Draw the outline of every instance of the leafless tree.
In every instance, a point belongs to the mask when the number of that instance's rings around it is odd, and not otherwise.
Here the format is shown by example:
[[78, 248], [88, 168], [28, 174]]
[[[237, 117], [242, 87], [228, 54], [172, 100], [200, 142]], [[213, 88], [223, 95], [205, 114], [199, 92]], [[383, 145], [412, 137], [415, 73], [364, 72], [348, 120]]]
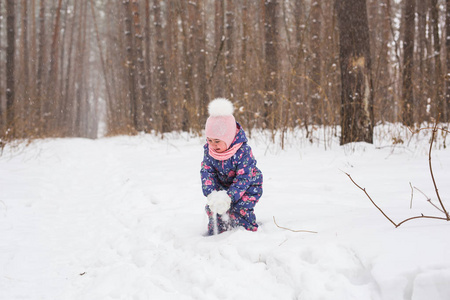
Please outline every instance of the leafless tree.
[[366, 0], [355, 0], [349, 1], [341, 0], [337, 0], [337, 11], [340, 37], [339, 41], [340, 45], [340, 58], [342, 91], [341, 92], [341, 144], [358, 141], [373, 143], [373, 95], [369, 32], [366, 5]]
[[413, 109], [414, 101], [412, 72], [414, 63], [415, 28], [415, 0], [405, 0], [405, 19], [403, 47], [404, 51], [403, 58], [403, 88], [402, 92], [403, 104], [403, 123], [408, 126], [412, 126], [414, 122], [413, 115]]

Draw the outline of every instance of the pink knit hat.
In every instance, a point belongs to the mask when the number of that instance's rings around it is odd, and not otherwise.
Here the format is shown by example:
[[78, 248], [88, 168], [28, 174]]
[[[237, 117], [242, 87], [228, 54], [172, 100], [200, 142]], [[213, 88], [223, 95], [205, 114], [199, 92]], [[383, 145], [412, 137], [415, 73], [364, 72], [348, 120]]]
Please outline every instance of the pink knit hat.
[[233, 115], [234, 109], [233, 105], [228, 99], [222, 98], [217, 98], [209, 103], [208, 110], [210, 117], [207, 119], [205, 127], [205, 133], [208, 138], [215, 139], [219, 139], [225, 142], [228, 149], [236, 136], [236, 123], [235, 119]]

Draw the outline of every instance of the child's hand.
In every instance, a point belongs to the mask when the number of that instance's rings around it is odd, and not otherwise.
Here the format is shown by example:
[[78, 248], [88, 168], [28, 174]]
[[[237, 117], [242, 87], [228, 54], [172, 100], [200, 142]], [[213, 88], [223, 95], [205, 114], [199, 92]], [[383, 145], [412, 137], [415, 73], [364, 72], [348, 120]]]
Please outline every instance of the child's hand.
[[207, 197], [207, 203], [211, 211], [220, 215], [224, 214], [225, 213], [229, 210], [231, 202], [231, 199], [226, 192], [227, 191], [221, 190], [223, 191], [214, 191], [210, 193]]

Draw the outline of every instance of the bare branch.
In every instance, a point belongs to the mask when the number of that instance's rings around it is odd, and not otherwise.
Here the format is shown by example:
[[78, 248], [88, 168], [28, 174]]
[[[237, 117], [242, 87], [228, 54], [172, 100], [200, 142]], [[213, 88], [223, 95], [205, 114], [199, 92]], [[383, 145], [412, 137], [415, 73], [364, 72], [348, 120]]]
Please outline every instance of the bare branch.
[[433, 184], [435, 188], [436, 194], [443, 211], [446, 217], [446, 220], [450, 221], [450, 216], [445, 207], [441, 199], [436, 182], [434, 177], [433, 168], [432, 170], [431, 156], [432, 148], [436, 132], [437, 132], [437, 122], [436, 122], [432, 132], [432, 136], [430, 144], [429, 153], [429, 165], [430, 173], [432, 178]]
[[408, 184], [410, 184], [411, 190], [411, 198], [410, 205], [410, 209], [412, 209], [413, 197], [414, 192], [413, 194], [413, 188], [411, 184], [411, 182]]
[[411, 220], [425, 218], [430, 219], [434, 219], [450, 221], [447, 218], [431, 216], [426, 216], [422, 214], [421, 216], [417, 216], [409, 218], [406, 219], [397, 224], [388, 217], [380, 207], [375, 204], [377, 203], [375, 203], [367, 192], [365, 188], [363, 188], [356, 183], [349, 174], [344, 172], [357, 187], [363, 191], [373, 204], [396, 228], [403, 224], [404, 223]]
[[430, 197], [429, 197], [419, 189], [416, 187], [413, 188], [415, 189], [421, 193], [427, 200], [426, 201], [428, 202], [434, 207], [441, 212], [445, 214], [444, 211], [432, 202]]
[[412, 217], [404, 220], [398, 224], [397, 225], [396, 227], [398, 227], [404, 223], [411, 220], [418, 219], [426, 218], [429, 219], [435, 219], [449, 221], [445, 218], [441, 217], [429, 216], [422, 215], [420, 216]]
[[294, 232], [298, 232], [313, 233], [318, 233], [314, 231], [302, 230], [294, 230], [284, 227], [279, 226], [276, 222], [275, 218], [273, 215], [273, 220], [275, 224], [278, 228], [288, 230]]
[[351, 176], [351, 175], [345, 172], [344, 172], [350, 179], [353, 183], [355, 185], [361, 190], [362, 190], [372, 203], [383, 215], [386, 218], [396, 227], [398, 227], [398, 225], [387, 216], [384, 212], [373, 200], [367, 192], [365, 188], [363, 188], [356, 183]]

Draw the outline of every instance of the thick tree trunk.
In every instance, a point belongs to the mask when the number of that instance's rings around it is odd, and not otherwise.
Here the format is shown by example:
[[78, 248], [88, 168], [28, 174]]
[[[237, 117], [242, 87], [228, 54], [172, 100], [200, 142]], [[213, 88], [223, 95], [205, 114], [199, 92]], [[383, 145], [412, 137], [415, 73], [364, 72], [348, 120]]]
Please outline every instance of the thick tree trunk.
[[373, 95], [371, 71], [371, 65], [369, 32], [366, 7], [366, 0], [337, 0], [337, 6], [338, 24], [340, 36], [340, 51], [339, 56], [341, 75], [341, 144], [345, 144], [359, 141], [373, 143]]

